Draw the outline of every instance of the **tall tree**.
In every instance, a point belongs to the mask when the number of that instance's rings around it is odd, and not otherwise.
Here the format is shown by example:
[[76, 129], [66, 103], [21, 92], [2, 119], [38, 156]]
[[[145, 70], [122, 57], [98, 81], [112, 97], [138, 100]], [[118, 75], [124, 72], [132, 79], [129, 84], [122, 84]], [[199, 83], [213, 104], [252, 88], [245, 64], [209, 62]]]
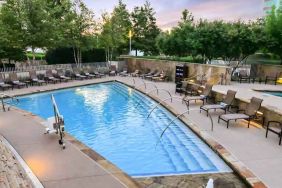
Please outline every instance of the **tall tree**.
[[123, 3], [122, 0], [119, 0], [119, 2], [117, 6], [116, 5], [111, 15], [111, 23], [112, 27], [113, 37], [114, 46], [118, 52], [119, 53], [125, 52], [128, 47], [128, 43], [129, 39], [128, 34], [131, 29], [131, 25], [130, 14], [126, 8], [126, 4]]
[[114, 36], [112, 26], [111, 18], [109, 14], [105, 13], [103, 13], [102, 16], [102, 23], [103, 21], [102, 30], [100, 36], [101, 45], [104, 49], [105, 47], [106, 55], [106, 61], [110, 61], [112, 60], [112, 56], [111, 52], [113, 51], [114, 45]]
[[266, 19], [266, 32], [269, 37], [269, 39], [267, 47], [268, 48], [270, 52], [272, 52], [280, 57], [281, 61], [281, 65], [282, 63], [282, 12], [280, 11], [275, 11], [274, 7], [272, 11], [272, 12]]
[[139, 7], [135, 7], [133, 12], [131, 15], [132, 19], [133, 35], [133, 47], [137, 50], [135, 51], [140, 50], [145, 52], [145, 54], [149, 54], [149, 55], [158, 53], [158, 49], [156, 45], [156, 39], [159, 34], [160, 34], [160, 30], [157, 25], [156, 22], [155, 14], [154, 9], [153, 9], [148, 1], [144, 4], [144, 5]]
[[82, 0], [74, 0], [71, 6], [69, 11], [65, 14], [63, 21], [62, 19], [62, 24], [60, 24], [63, 30], [63, 36], [61, 42], [58, 46], [71, 47], [73, 50], [74, 59], [78, 67], [82, 62], [82, 51], [85, 50], [92, 48], [94, 44], [94, 38], [93, 33], [95, 33], [96, 29], [96, 24], [94, 20], [94, 13], [86, 7]]

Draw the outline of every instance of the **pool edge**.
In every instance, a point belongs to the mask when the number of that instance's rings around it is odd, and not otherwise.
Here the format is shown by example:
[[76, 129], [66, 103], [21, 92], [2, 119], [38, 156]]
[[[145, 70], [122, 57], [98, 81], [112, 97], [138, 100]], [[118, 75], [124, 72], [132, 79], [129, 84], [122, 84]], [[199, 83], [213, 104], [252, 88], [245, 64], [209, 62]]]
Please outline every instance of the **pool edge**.
[[[253, 187], [261, 188], [268, 187], [256, 176], [239, 160], [235, 157], [226, 149], [220, 144], [203, 131], [203, 132], [193, 123], [184, 117], [178, 118], [189, 128], [219, 156], [247, 185]], [[122, 182], [130, 187], [141, 187], [141, 185], [135, 180], [116, 166], [96, 152], [68, 134], [66, 134], [69, 138], [75, 140], [75, 144], [71, 142], [69, 142], [78, 148], [82, 146], [88, 149], [87, 150], [81, 151], [86, 155], [99, 164], [108, 171]], [[104, 83], [114, 82], [118, 82], [127, 86], [131, 88], [135, 88], [133, 86], [127, 83], [123, 82], [119, 80], [113, 79], [114, 80], [109, 80], [98, 82], [83, 84], [79, 85], [62, 87], [63, 88], [52, 89], [38, 90], [25, 93], [17, 95], [15, 96], [25, 96], [27, 95], [41, 93], [73, 88]], [[42, 118], [38, 116], [24, 110], [14, 107], [12, 108], [42, 122]], [[161, 100], [151, 94], [148, 94], [140, 89], [136, 88], [135, 89], [159, 103]], [[162, 106], [175, 116], [179, 115], [173, 108], [167, 105], [161, 103]], [[95, 160], [99, 160], [99, 163]], [[114, 175], [119, 175], [117, 177]]]
[[[180, 117], [179, 119], [189, 128], [218, 155], [235, 173], [248, 185], [252, 187], [260, 187], [258, 188], [268, 187], [255, 175], [239, 160], [235, 157], [226, 149], [220, 144], [203, 131], [202, 131], [193, 123], [186, 118], [184, 117]], [[115, 81], [125, 85], [136, 90], [149, 97], [155, 101], [159, 103], [161, 100], [153, 95], [152, 94], [148, 94], [141, 90], [142, 89], [134, 88], [133, 86], [119, 80], [115, 80]], [[160, 103], [162, 106], [175, 116], [179, 115], [178, 114], [171, 106]]]

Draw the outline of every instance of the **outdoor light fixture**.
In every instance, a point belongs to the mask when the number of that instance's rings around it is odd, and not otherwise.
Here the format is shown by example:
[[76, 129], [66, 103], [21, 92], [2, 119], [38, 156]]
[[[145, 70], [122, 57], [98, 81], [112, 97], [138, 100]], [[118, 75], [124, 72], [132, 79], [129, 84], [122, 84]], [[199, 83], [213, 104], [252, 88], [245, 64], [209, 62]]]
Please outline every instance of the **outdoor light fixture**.
[[257, 110], [256, 115], [260, 117], [263, 116], [263, 112], [259, 111], [258, 112]]

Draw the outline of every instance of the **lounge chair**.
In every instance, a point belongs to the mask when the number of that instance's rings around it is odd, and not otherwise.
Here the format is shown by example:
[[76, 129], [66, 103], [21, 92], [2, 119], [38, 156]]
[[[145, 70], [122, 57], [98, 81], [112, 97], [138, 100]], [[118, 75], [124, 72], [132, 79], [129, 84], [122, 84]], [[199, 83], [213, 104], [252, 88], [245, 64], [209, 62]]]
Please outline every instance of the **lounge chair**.
[[95, 75], [96, 78], [99, 78], [107, 76], [106, 75], [100, 72], [95, 68], [93, 68], [95, 67], [91, 68], [90, 73]]
[[76, 68], [73, 68], [73, 74], [76, 80], [77, 79], [82, 80], [87, 78], [87, 76], [81, 75], [80, 72], [81, 72], [80, 69]]
[[163, 72], [158, 76], [156, 77], [152, 77], [152, 80], [155, 81], [165, 81], [167, 78], [166, 74]]
[[1, 87], [3, 91], [6, 89], [12, 88], [13, 89], [12, 85], [8, 84], [5, 83], [4, 79], [2, 74], [0, 74], [0, 89]]
[[115, 65], [111, 65], [110, 68], [109, 76], [116, 76], [117, 71], [116, 70], [116, 66]]
[[37, 83], [35, 84], [39, 85], [48, 84], [43, 80], [38, 79], [37, 74], [36, 76], [36, 71], [32, 70], [34, 71], [29, 71], [30, 81], [31, 79], [32, 84]]
[[119, 75], [124, 77], [128, 76], [128, 73], [127, 68], [124, 68], [122, 72], [119, 73]]
[[15, 86], [19, 88], [24, 87], [28, 87], [28, 84], [23, 82], [20, 82], [18, 78], [16, 73], [10, 73], [9, 76], [9, 78], [13, 86]]
[[147, 74], [142, 74], [141, 77], [144, 78], [147, 76], [151, 76], [157, 72], [156, 70], [152, 70], [146, 73]]
[[183, 99], [183, 103], [184, 101], [186, 105], [188, 110], [189, 110], [190, 102], [190, 101], [194, 101], [196, 102], [198, 100], [202, 101], [203, 105], [204, 105], [204, 104], [211, 92], [212, 88], [213, 85], [207, 84], [206, 85], [202, 93], [200, 94], [202, 95], [196, 96], [185, 96]]
[[54, 77], [51, 69], [50, 69], [46, 70], [45, 80], [46, 78], [47, 82], [51, 82], [55, 84], [56, 83], [60, 81], [61, 80]]
[[91, 79], [92, 78], [96, 78], [96, 76], [95, 75], [90, 73], [88, 68], [84, 68], [82, 71], [83, 75]]
[[226, 122], [227, 122], [227, 128], [229, 127], [229, 123], [232, 119], [233, 120], [237, 121], [239, 119], [243, 119], [248, 121], [248, 127], [249, 129], [250, 121], [256, 117], [257, 112], [261, 106], [261, 104], [263, 100], [255, 97], [252, 97], [251, 101], [250, 102], [246, 107], [245, 110], [240, 110], [238, 111], [243, 111], [243, 113], [225, 114], [219, 116], [218, 119], [218, 123], [221, 119], [222, 120]]
[[251, 78], [247, 71], [248, 70], [240, 70], [239, 73], [238, 78], [238, 82], [241, 83], [243, 82], [241, 81], [247, 81], [249, 84], [251, 82]]
[[230, 106], [231, 106], [233, 101], [234, 101], [236, 93], [236, 91], [229, 90], [228, 89], [227, 94], [223, 101], [218, 104], [216, 104], [204, 105], [200, 107], [200, 113], [202, 110], [207, 112], [207, 116], [208, 116], [209, 110], [214, 110], [216, 111], [218, 109], [224, 110], [225, 112], [225, 114]]
[[154, 74], [145, 76], [145, 79], [150, 79], [151, 81], [153, 77], [159, 77], [162, 72], [163, 71], [156, 71]]
[[279, 145], [281, 145], [282, 135], [282, 123], [277, 121], [269, 121], [266, 128], [266, 137], [267, 139], [268, 133], [269, 131], [273, 133], [278, 135], [279, 139]]
[[140, 71], [139, 70], [135, 70], [132, 74], [131, 72], [131, 76], [134, 77], [139, 77], [140, 75]]
[[57, 72], [56, 77], [60, 79], [60, 81], [65, 81], [66, 82], [70, 80], [71, 80], [71, 78], [67, 76], [66, 77], [62, 69], [57, 69]]
[[275, 86], [277, 83], [278, 78], [280, 74], [281, 73], [272, 72], [274, 73], [268, 73], [270, 74], [266, 75], [265, 80], [265, 84], [267, 84], [269, 82], [274, 82]]

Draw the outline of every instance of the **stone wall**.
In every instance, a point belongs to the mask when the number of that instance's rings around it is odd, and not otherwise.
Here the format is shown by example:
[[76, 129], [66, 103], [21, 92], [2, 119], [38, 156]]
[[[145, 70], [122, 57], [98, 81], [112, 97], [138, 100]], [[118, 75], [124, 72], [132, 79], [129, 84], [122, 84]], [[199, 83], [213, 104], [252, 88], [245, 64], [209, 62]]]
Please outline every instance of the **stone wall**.
[[251, 67], [251, 76], [264, 79], [267, 76], [269, 76], [278, 74], [279, 77], [279, 73], [281, 78], [282, 76], [282, 65], [274, 65], [258, 64], [252, 64]]
[[121, 61], [122, 60], [126, 62], [125, 67], [126, 65], [129, 72], [133, 72], [137, 69], [141, 71], [141, 72], [145, 72], [152, 69], [163, 70], [169, 76], [169, 80], [174, 81], [175, 77], [175, 71], [176, 65], [181, 64], [185, 64], [188, 66], [189, 70], [189, 75], [187, 79], [192, 80], [197, 80], [201, 79], [201, 75], [205, 74], [205, 77], [208, 83], [215, 84], [221, 83], [224, 84], [230, 84], [231, 76], [231, 70], [229, 67], [223, 66], [219, 66], [204, 64], [189, 63], [163, 60], [144, 59], [140, 58], [126, 57], [121, 57]]

